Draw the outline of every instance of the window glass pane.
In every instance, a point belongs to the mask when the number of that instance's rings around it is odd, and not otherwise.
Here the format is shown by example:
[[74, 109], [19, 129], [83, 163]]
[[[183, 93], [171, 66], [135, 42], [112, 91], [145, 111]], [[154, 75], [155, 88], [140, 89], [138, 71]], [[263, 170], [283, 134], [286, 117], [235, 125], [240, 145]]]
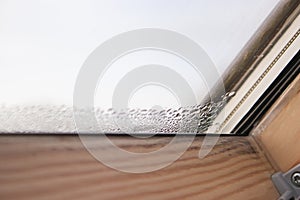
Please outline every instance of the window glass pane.
[[[80, 68], [90, 54], [101, 44], [116, 35], [129, 31], [144, 28], [153, 28], [170, 30], [188, 37], [199, 45], [207, 54], [220, 74], [222, 73], [249, 39], [275, 6], [279, 0], [264, 0], [242, 1], [236, 0], [222, 1], [192, 0], [188, 1], [178, 0], [163, 1], [159, 0], [108, 0], [104, 1], [88, 0], [84, 1], [64, 0], [39, 1], [35, 0], [22, 1], [12, 0], [0, 0], [0, 89], [1, 93], [0, 104], [6, 107], [16, 106], [21, 107], [44, 105], [49, 107], [65, 105], [72, 108], [74, 85]], [[115, 62], [115, 69], [109, 72], [114, 76], [102, 77], [107, 87], [95, 94], [97, 106], [106, 109], [111, 107], [111, 95], [117, 83], [126, 72], [117, 67], [125, 65], [130, 69], [130, 65], [136, 65], [162, 63], [173, 66], [175, 70], [187, 80], [196, 94], [196, 104], [191, 106], [197, 106], [210, 89], [203, 77], [198, 80], [188, 64], [183, 62], [175, 56], [162, 52], [157, 52], [149, 50], [141, 54], [137, 52], [121, 59], [119, 64]], [[161, 109], [181, 107], [181, 103], [172, 92], [158, 85], [149, 85], [141, 90], [137, 90], [128, 101], [128, 107], [153, 108], [155, 104]]]

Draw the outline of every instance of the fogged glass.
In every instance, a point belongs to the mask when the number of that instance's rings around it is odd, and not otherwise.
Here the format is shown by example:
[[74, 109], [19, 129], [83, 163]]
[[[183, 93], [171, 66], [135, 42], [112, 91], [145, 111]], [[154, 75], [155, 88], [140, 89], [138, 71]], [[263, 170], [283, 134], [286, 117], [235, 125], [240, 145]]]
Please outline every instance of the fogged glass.
[[[176, 0], [164, 1], [156, 0], [120, 1], [116, 0], [98, 1], [94, 0], [82, 1], [69, 1], [1, 0], [0, 5], [0, 103], [1, 107], [0, 116], [0, 132], [7, 133], [13, 132], [58, 133], [72, 133], [77, 131], [73, 116], [74, 109], [81, 113], [86, 112], [85, 108], [73, 108], [73, 95], [76, 79], [81, 68], [88, 58], [97, 48], [116, 36], [130, 31], [148, 28], [152, 29], [167, 30], [182, 35], [201, 47], [221, 76], [230, 63], [275, 6], [278, 0], [230, 1], [208, 1], [194, 0], [190, 1]], [[89, 127], [86, 132], [107, 132], [118, 133], [127, 132], [148, 133], [205, 132], [209, 126], [214, 126], [214, 119], [231, 95], [225, 92], [217, 101], [201, 104], [204, 97], [208, 96], [211, 86], [206, 80], [211, 78], [195, 71], [190, 62], [179, 55], [171, 52], [148, 48], [142, 48], [112, 59], [110, 64], [99, 78], [94, 96], [94, 113], [98, 121], [99, 127]], [[171, 75], [162, 76], [162, 79], [172, 76], [172, 81], [181, 85], [180, 79], [185, 81], [191, 89], [193, 95], [186, 94], [184, 98], [186, 102], [181, 101], [181, 93], [165, 84], [157, 79], [145, 83], [137, 82], [133, 89], [123, 96], [118, 97], [118, 102], [122, 102], [120, 107], [113, 105], [115, 91], [118, 85], [127, 77], [129, 81], [137, 80], [140, 75], [147, 77], [147, 70], [139, 72], [138, 76], [133, 76], [129, 79], [129, 74], [135, 70], [148, 65], [163, 66], [180, 75], [181, 79]], [[108, 50], [114, 51], [115, 45]], [[157, 75], [162, 72], [158, 68]]]

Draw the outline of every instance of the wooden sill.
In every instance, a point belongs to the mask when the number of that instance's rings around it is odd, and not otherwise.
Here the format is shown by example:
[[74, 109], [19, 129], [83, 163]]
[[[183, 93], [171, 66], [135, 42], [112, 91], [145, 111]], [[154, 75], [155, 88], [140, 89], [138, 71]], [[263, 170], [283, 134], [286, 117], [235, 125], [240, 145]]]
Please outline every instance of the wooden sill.
[[[71, 199], [75, 200], [84, 199], [195, 199], [226, 199], [230, 200], [249, 199], [257, 200], [276, 199], [278, 195], [270, 179], [270, 175], [275, 172], [272, 167], [256, 145], [252, 137], [221, 137], [211, 153], [203, 159], [198, 159], [198, 152], [204, 137], [197, 137], [191, 146], [181, 158], [168, 167], [154, 172], [141, 174], [130, 174], [117, 171], [105, 166], [91, 156], [83, 146], [77, 136], [65, 136], [51, 135], [43, 136], [1, 135], [0, 140], [0, 200], [12, 199], [16, 200], [23, 199], [33, 200], [54, 199]], [[132, 151], [145, 152], [161, 147], [169, 142], [169, 137], [153, 137], [144, 144], [139, 140], [126, 137], [111, 137], [110, 139], [121, 147]]]

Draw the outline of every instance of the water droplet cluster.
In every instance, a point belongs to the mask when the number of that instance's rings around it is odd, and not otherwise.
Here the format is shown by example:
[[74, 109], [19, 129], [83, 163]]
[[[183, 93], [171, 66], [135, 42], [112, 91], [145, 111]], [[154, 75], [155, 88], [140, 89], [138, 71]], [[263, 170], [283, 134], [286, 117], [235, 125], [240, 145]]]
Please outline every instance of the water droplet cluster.
[[[186, 107], [181, 107], [177, 109], [125, 109], [119, 110], [113, 109], [103, 110], [97, 107], [93, 110], [98, 123], [97, 126], [89, 126], [89, 119], [87, 110], [83, 109], [76, 109], [76, 112], [80, 112], [81, 119], [80, 120], [81, 123], [86, 123], [86, 128], [85, 132], [96, 133], [177, 133], [201, 133], [206, 131], [212, 125], [214, 120], [232, 95], [232, 93], [224, 94], [219, 102], [210, 102], [203, 105], [198, 105]], [[73, 115], [73, 107], [67, 106], [40, 105], [30, 106], [8, 106], [2, 105], [0, 108], [0, 132], [5, 133], [77, 133]]]

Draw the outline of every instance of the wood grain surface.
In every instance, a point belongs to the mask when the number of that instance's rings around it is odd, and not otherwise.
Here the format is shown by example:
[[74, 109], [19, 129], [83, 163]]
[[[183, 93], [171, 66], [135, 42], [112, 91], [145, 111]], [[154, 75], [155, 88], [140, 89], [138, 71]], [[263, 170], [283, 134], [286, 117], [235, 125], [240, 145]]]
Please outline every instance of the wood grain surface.
[[[198, 153], [204, 137], [197, 137], [187, 151], [176, 162], [165, 168], [154, 172], [139, 174], [131, 174], [117, 171], [102, 164], [90, 155], [84, 147], [77, 136], [57, 136], [51, 135], [43, 136], [1, 135], [0, 140], [0, 200], [13, 200], [26, 199], [30, 200], [59, 199], [70, 199], [74, 200], [83, 199], [87, 200], [96, 199], [203, 199], [209, 200], [214, 199], [218, 200], [223, 199], [237, 200], [242, 199], [276, 199], [278, 195], [269, 177], [274, 171], [251, 137], [221, 137], [211, 153], [203, 159], [198, 159]], [[134, 139], [128, 136], [116, 137], [109, 138], [121, 148], [135, 152], [149, 152], [168, 144], [170, 137], [154, 137], [147, 139]], [[144, 163], [145, 167], [152, 163]]]
[[283, 171], [287, 171], [294, 166], [300, 163], [300, 75], [299, 75], [291, 84], [272, 107], [269, 112], [264, 118], [264, 119], [257, 127], [253, 132], [255, 136], [269, 155], [271, 160], [278, 166], [279, 170]]

